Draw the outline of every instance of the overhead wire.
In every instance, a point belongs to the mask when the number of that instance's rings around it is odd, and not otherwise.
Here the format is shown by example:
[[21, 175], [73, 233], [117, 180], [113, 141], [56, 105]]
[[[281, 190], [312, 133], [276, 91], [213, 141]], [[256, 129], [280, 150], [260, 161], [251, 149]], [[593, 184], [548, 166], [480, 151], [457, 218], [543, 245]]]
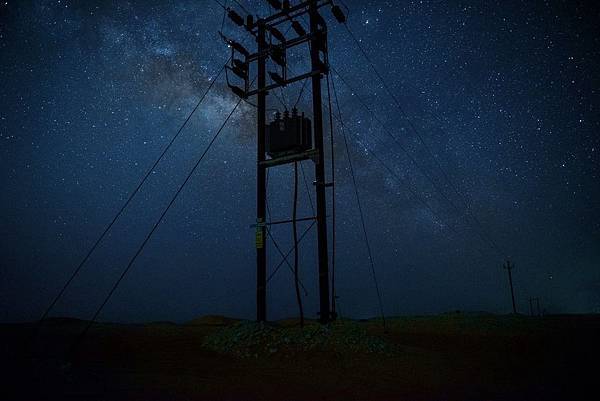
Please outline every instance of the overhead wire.
[[165, 156], [197, 110], [218, 79], [225, 69], [224, 64], [198, 101], [195, 106], [181, 125], [178, 130], [149, 169], [135, 188], [110, 222], [88, 251], [77, 267], [56, 296], [49, 305], [44, 312], [38, 323], [39, 324], [45, 320], [58, 301], [60, 300], [68, 288], [108, 233], [120, 217], [136, 195]]
[[306, 79], [304, 79], [304, 81], [296, 101], [294, 104], [293, 108], [296, 108], [301, 100], [303, 96], [305, 89], [306, 86], [308, 82], [308, 78]]
[[133, 265], [158, 227], [162, 222], [165, 216], [195, 172], [200, 164], [215, 142], [232, 116], [238, 108], [242, 101], [241, 97], [230, 113], [212, 138], [199, 158], [169, 202], [152, 228], [136, 251], [126, 267], [113, 285], [111, 289], [92, 317], [88, 322], [84, 329], [75, 342], [72, 348], [73, 352], [81, 342], [87, 333], [96, 321], [99, 315], [111, 298], [124, 278], [130, 270]]
[[[453, 225], [446, 222], [444, 218], [429, 205], [426, 200], [413, 189], [406, 179], [402, 177], [387, 163], [370, 146], [363, 142], [358, 134], [354, 132], [347, 126], [345, 126], [346, 131], [354, 136], [357, 143], [362, 146], [368, 155], [372, 157], [385, 168], [393, 179], [405, 188], [406, 188], [411, 195], [413, 199], [420, 203], [423, 207], [429, 211], [430, 214], [440, 222], [443, 222], [448, 229], [458, 236], [459, 234]], [[484, 258], [486, 255], [480, 248], [476, 247], [477, 250]], [[341, 124], [341, 118], [335, 117], [339, 124]]]
[[[384, 329], [386, 326], [386, 322], [382, 296], [376, 274], [373, 255], [368, 237], [362, 205], [358, 189], [350, 152], [346, 133], [344, 127], [343, 118], [342, 118], [334, 82], [332, 77], [331, 81], [337, 106], [338, 114], [341, 120], [341, 130], [347, 157], [355, 195], [359, 212], [362, 230], [363, 232], [365, 244], [368, 254], [371, 272], [372, 277], [376, 291], [381, 316]], [[330, 99], [330, 90], [328, 84], [328, 96]], [[330, 107], [330, 118], [332, 119], [331, 115], [332, 111]]]
[[213, 1], [226, 11], [227, 11], [227, 10], [226, 6], [219, 1], [217, 0], [213, 0]]
[[[396, 136], [391, 133], [387, 126], [372, 110], [344, 76], [340, 74], [338, 70], [331, 66], [331, 68], [341, 80], [350, 90], [365, 110], [370, 113], [373, 118], [380, 126], [384, 128], [384, 133], [391, 138], [407, 157], [411, 162], [421, 173], [432, 186], [437, 193], [460, 215], [464, 212], [446, 195], [446, 194], [439, 186], [437, 182], [431, 176], [421, 165]], [[475, 232], [481, 239], [485, 243], [493, 250], [498, 253], [503, 257], [503, 253], [492, 244], [482, 232], [471, 225]]]
[[298, 188], [298, 162], [294, 162], [294, 180], [293, 201], [292, 222], [292, 226], [294, 249], [294, 280], [296, 296], [300, 317], [300, 326], [304, 328], [304, 313], [302, 299], [300, 294], [299, 281], [299, 259], [298, 244], [297, 221]]
[[347, 23], [344, 23], [344, 26], [364, 57], [370, 65], [371, 68], [386, 90], [393, 101], [427, 153], [433, 160], [436, 166], [440, 171], [444, 179], [448, 185], [464, 203], [464, 207], [467, 215], [471, 216], [479, 228], [483, 235], [495, 251], [496, 251], [503, 257], [509, 256], [497, 244], [485, 229], [479, 219], [471, 210], [466, 199], [465, 195], [460, 192], [445, 170], [441, 165], [437, 157], [435, 157], [431, 149], [412, 121], [409, 117], [396, 96], [380, 73], [375, 64], [369, 56], [361, 43], [350, 29]]
[[237, 0], [233, 0], [246, 14], [251, 15], [252, 13], [248, 11], [248, 10], [242, 3]]
[[[315, 224], [316, 224], [316, 220], [313, 220], [311, 223], [298, 238], [298, 244], [301, 243], [304, 238]], [[268, 276], [267, 281], [267, 283], [271, 281], [271, 280], [277, 273], [283, 265], [285, 260], [282, 260], [275, 268], [272, 273]], [[288, 259], [286, 258], [295, 250], [292, 246], [284, 256], [284, 259]]]
[[330, 76], [329, 72], [326, 76], [326, 80], [328, 91], [329, 126], [330, 136], [330, 162], [332, 190], [331, 189], [332, 203], [332, 251], [331, 274], [331, 298], [332, 312], [335, 317], [336, 311], [336, 300], [337, 300], [335, 283], [336, 273], [336, 201], [335, 164], [334, 134], [333, 119], [333, 113], [330, 92]]
[[315, 215], [315, 209], [312, 198], [310, 189], [306, 175], [302, 162], [300, 162], [300, 166], [303, 179], [309, 201], [309, 202], [313, 216]]
[[227, 0], [225, 0], [225, 3], [223, 7], [223, 14], [221, 26], [221, 32], [223, 32], [225, 22], [227, 13], [227, 9], [226, 8], [227, 4]]
[[[270, 228], [270, 223], [265, 226], [268, 235], [279, 254], [283, 258], [282, 262], [284, 262], [287, 266], [292, 275], [295, 276], [295, 272], [293, 267], [287, 259], [287, 256], [282, 252], [281, 248], [273, 235]], [[272, 221], [271, 211], [268, 196], [269, 178], [270, 174], [269, 175], [270, 169], [267, 169], [266, 176], [266, 199], [266, 208], [269, 221]], [[303, 291], [305, 296], [308, 296], [308, 292], [301, 280], [298, 281]]]
[[[282, 264], [284, 263], [287, 265], [293, 276], [295, 275], [294, 267], [292, 266], [288, 260], [289, 252], [286, 256], [283, 252], [281, 248], [273, 236], [270, 228], [267, 225], [266, 230], [267, 230], [267, 234], [272, 241], [276, 249], [282, 258]], [[308, 296], [308, 292], [301, 280], [299, 280], [299, 284], [303, 291], [305, 296]], [[293, 246], [291, 249], [294, 250]]]
[[[291, 247], [277, 266], [267, 279], [267, 284], [275, 277], [277, 273], [283, 265], [285, 260], [295, 249]], [[255, 290], [255, 288], [248, 288], [219, 296], [217, 299], [229, 299], [233, 297], [248, 293]], [[298, 243], [301, 243], [310, 230], [316, 223], [314, 220], [303, 232], [298, 239]], [[300, 280], [300, 286], [302, 283]], [[307, 292], [304, 293], [307, 295]]]

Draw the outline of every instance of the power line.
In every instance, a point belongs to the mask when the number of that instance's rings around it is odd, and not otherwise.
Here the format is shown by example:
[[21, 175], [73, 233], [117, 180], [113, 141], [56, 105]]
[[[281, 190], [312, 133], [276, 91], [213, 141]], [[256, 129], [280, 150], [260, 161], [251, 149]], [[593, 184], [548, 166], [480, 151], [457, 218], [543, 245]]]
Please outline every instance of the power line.
[[[346, 125], [345, 129], [356, 137], [356, 141], [367, 150], [369, 155], [373, 157], [377, 161], [389, 172], [389, 174], [408, 190], [415, 200], [422, 204], [432, 215], [440, 221], [444, 221], [444, 219], [418, 194], [412, 189], [406, 179], [403, 178], [378, 156], [376, 152], [370, 147], [361, 141], [359, 135], [352, 132]], [[460, 235], [451, 224], [446, 223], [447, 227], [456, 235]], [[486, 257], [482, 250], [478, 248], [474, 248], [484, 257]], [[338, 117], [338, 123], [340, 120]]]
[[[358, 207], [364, 237], [364, 241], [367, 249], [370, 264], [371, 272], [377, 294], [380, 311], [384, 328], [385, 328], [386, 324], [385, 316], [381, 294], [376, 274], [373, 257], [369, 241], [361, 203], [350, 153], [347, 139], [342, 118], [334, 82], [332, 76], [332, 86], [334, 93], [336, 103], [338, 107], [338, 114], [341, 120], [341, 129], [350, 170], [353, 185]], [[328, 86], [328, 97], [330, 97], [330, 91]], [[330, 107], [330, 119], [332, 111]]]
[[314, 216], [315, 214], [315, 210], [311, 194], [310, 193], [310, 189], [304, 168], [302, 162], [300, 162], [300, 166], [302, 175], [310, 205], [311, 207], [312, 215]]
[[[255, 290], [255, 288], [249, 288], [222, 295], [217, 298], [211, 298], [214, 300], [229, 299], [249, 292]], [[283, 265], [285, 261], [281, 260], [280, 262], [271, 274], [266, 281], [268, 284], [274, 277]], [[300, 236], [298, 239], [298, 244], [302, 241], [306, 235], [310, 230], [317, 222], [313, 221], [311, 223]], [[287, 259], [288, 256], [294, 251], [293, 245], [286, 254], [282, 254], [283, 259]], [[309, 295], [308, 294], [304, 288], [305, 295]], [[301, 286], [303, 284], [300, 282]], [[268, 227], [267, 230], [268, 233]]]
[[[270, 224], [265, 225], [268, 236], [271, 240], [276, 249], [280, 255], [287, 266], [292, 275], [295, 276], [294, 268], [291, 265], [286, 256], [281, 249], [281, 248], [276, 240], [273, 235], [270, 228]], [[270, 221], [272, 221], [272, 217], [269, 203], [268, 198], [268, 190], [270, 173], [270, 169], [267, 169], [266, 174], [266, 182], [265, 186], [267, 190], [267, 195], [265, 199], [267, 213]], [[309, 294], [305, 287], [301, 280], [298, 281], [306, 297]]]
[[[268, 284], [271, 280], [283, 265], [287, 258], [291, 253], [294, 249], [294, 247], [291, 247], [289, 251], [284, 255], [284, 259], [280, 262], [266, 280]], [[313, 220], [311, 223], [299, 237], [298, 240], [298, 244], [301, 242], [308, 233], [312, 227], [316, 224], [316, 220]]]
[[200, 164], [236, 110], [242, 101], [241, 97], [228, 116], [210, 141], [192, 169], [190, 171], [162, 213], [133, 256], [124, 270], [92, 317], [74, 344], [73, 349], [80, 343], [96, 320], [101, 312], [112, 296], [133, 265], [138, 256], [139, 256], [150, 239], [178, 197], [185, 186], [189, 181]]
[[301, 100], [303, 96], [306, 85], [308, 83], [308, 79], [305, 79], [302, 86], [297, 99], [293, 107], [296, 108]]
[[174, 137], [170, 141], [148, 171], [111, 221], [98, 238], [57, 295], [49, 305], [40, 319], [38, 325], [45, 319], [65, 292], [85, 264], [110, 230], [136, 195], [179, 136], [212, 88], [219, 77], [225, 69], [225, 65], [223, 65], [216, 76], [212, 81], [197, 103], [178, 130]]
[[227, 9], [226, 8], [227, 4], [227, 0], [225, 0], [225, 5], [221, 7], [223, 7], [223, 14], [221, 26], [221, 32], [223, 32], [225, 21], [227, 13]]
[[292, 221], [292, 225], [294, 248], [294, 280], [296, 296], [300, 317], [300, 323], [301, 327], [304, 327], [304, 312], [302, 300], [300, 293], [299, 280], [299, 257], [298, 246], [297, 223], [298, 185], [298, 162], [294, 162], [294, 181]]
[[[276, 249], [280, 255], [283, 258], [282, 262], [286, 263], [288, 267], [292, 274], [293, 275], [295, 275], [294, 269], [291, 265], [287, 259], [287, 256], [282, 252], [281, 248], [273, 236], [270, 229], [268, 225], [266, 226], [267, 234], [271, 239]], [[306, 297], [308, 294], [308, 292], [301, 280], [299, 280], [299, 283]]]
[[[350, 29], [346, 22], [344, 24], [345, 28], [363, 55], [390, 96], [416, 136], [428, 154], [434, 161], [436, 167], [440, 170], [445, 181], [453, 190], [463, 202], [466, 214], [470, 216], [479, 227], [483, 235], [495, 250], [502, 256], [507, 256], [507, 253], [500, 249], [495, 241], [489, 235], [478, 218], [471, 211], [465, 198], [465, 195], [460, 192], [445, 170], [441, 165], [420, 133], [400, 103], [398, 99], [388, 85], [359, 41]], [[444, 134], [444, 130], [440, 128]]]
[[[416, 160], [396, 136], [392, 135], [391, 132], [386, 129], [386, 125], [382, 122], [361, 97], [341, 74], [332, 66], [330, 66], [331, 68], [356, 97], [361, 105], [372, 115], [373, 119], [379, 123], [384, 129], [384, 133], [390, 137], [421, 173], [439, 194], [459, 215], [463, 213], [453, 201], [448, 197], [431, 176]], [[482, 232], [475, 229], [475, 232], [479, 235], [481, 239], [502, 256], [503, 254], [494, 244], [490, 242], [486, 236]]]
[[248, 9], [242, 4], [237, 0], [233, 0], [246, 14], [251, 15], [252, 13], [248, 11]]
[[226, 11], [227, 11], [226, 5], [222, 4], [221, 2], [217, 0], [213, 0], [213, 1]]

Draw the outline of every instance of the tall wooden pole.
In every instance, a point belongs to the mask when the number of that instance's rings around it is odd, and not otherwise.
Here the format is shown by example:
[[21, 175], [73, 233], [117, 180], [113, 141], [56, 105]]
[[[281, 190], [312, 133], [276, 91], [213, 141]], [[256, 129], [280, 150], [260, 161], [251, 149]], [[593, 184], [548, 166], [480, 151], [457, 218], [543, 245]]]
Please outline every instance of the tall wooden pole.
[[[322, 72], [312, 76], [312, 92], [315, 147], [319, 153], [315, 165], [317, 217], [319, 275], [320, 319], [321, 323], [327, 323], [330, 319], [329, 280], [327, 234], [325, 179], [323, 135], [322, 99], [321, 86]], [[318, 13], [317, 1], [311, 0], [309, 7], [311, 41], [311, 64], [313, 73], [320, 70], [323, 64], [320, 59], [320, 51], [321, 47], [319, 44], [324, 38], [319, 26], [320, 17]]]
[[[257, 321], [261, 322], [267, 320], [266, 303], [266, 282], [267, 278], [266, 269], [266, 235], [265, 231], [266, 199], [266, 168], [260, 163], [266, 159], [266, 91], [260, 91], [257, 95], [257, 215], [256, 240], [257, 282], [257, 290], [256, 294], [257, 298]], [[266, 86], [266, 60], [267, 56], [264, 52], [267, 46], [265, 36], [265, 24], [261, 21], [258, 22], [258, 52], [261, 56], [258, 59], [258, 88], [261, 89]]]

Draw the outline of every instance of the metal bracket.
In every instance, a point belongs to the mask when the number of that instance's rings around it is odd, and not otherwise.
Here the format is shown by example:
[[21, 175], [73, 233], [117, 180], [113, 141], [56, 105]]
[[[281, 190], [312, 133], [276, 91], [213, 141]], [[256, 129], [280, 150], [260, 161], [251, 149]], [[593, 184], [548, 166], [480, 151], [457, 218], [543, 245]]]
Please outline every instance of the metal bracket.
[[320, 185], [325, 187], [326, 188], [332, 187], [334, 186], [334, 182], [326, 183], [321, 182], [313, 181], [313, 185], [315, 186], [319, 186]]
[[313, 160], [318, 159], [319, 155], [317, 149], [312, 149], [304, 152], [287, 155], [258, 162], [258, 165], [262, 167], [268, 168], [291, 163], [304, 160], [313, 159]]

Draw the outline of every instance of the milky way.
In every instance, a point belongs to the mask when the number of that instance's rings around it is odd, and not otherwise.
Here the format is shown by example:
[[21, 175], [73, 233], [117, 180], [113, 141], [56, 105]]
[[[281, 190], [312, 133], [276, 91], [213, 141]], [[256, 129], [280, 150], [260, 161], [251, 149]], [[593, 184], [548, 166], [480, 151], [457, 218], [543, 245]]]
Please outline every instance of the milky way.
[[[456, 2], [347, 1], [349, 26], [401, 105], [403, 114], [343, 26], [337, 23], [327, 7], [321, 10], [329, 25], [330, 62], [338, 73], [332, 73], [347, 134], [387, 314], [417, 314], [458, 310], [510, 312], [510, 296], [502, 264], [507, 256], [513, 260], [518, 307], [525, 313], [528, 297], [539, 297], [548, 312], [600, 312], [599, 101], [599, 10], [576, 2]], [[217, 31], [254, 46], [247, 34], [227, 20], [222, 28], [223, 9], [214, 1], [70, 1], [2, 2], [0, 33], [1, 66], [0, 139], [2, 193], [0, 321], [37, 319], [185, 119], [231, 53]], [[253, 318], [255, 269], [254, 246], [255, 192], [255, 108], [243, 102], [103, 313], [100, 319], [126, 321], [185, 320], [211, 312]], [[236, 102], [221, 75], [186, 129], [52, 313], [89, 318]], [[341, 312], [356, 317], [377, 315], [378, 310], [339, 121], [334, 128], [336, 164], [337, 217], [336, 278]], [[273, 219], [289, 219], [292, 205], [292, 169], [279, 167], [269, 174], [269, 204]], [[283, 267], [269, 284], [269, 311], [272, 318], [297, 314], [291, 274]], [[301, 244], [301, 273], [308, 292], [306, 309], [311, 317], [317, 311], [316, 242], [312, 231]], [[299, 98], [299, 109], [310, 114], [310, 85], [301, 93], [301, 82], [269, 95], [269, 109], [289, 107]], [[284, 252], [293, 242], [289, 228], [276, 228], [273, 233]], [[306, 49], [298, 48], [290, 58], [293, 71], [306, 69]], [[261, 16], [268, 12], [267, 2], [243, 0], [244, 7]], [[310, 200], [302, 183], [300, 215], [311, 215]], [[270, 270], [280, 262], [276, 249], [269, 247]], [[311, 162], [303, 163], [309, 188], [314, 177]]]

